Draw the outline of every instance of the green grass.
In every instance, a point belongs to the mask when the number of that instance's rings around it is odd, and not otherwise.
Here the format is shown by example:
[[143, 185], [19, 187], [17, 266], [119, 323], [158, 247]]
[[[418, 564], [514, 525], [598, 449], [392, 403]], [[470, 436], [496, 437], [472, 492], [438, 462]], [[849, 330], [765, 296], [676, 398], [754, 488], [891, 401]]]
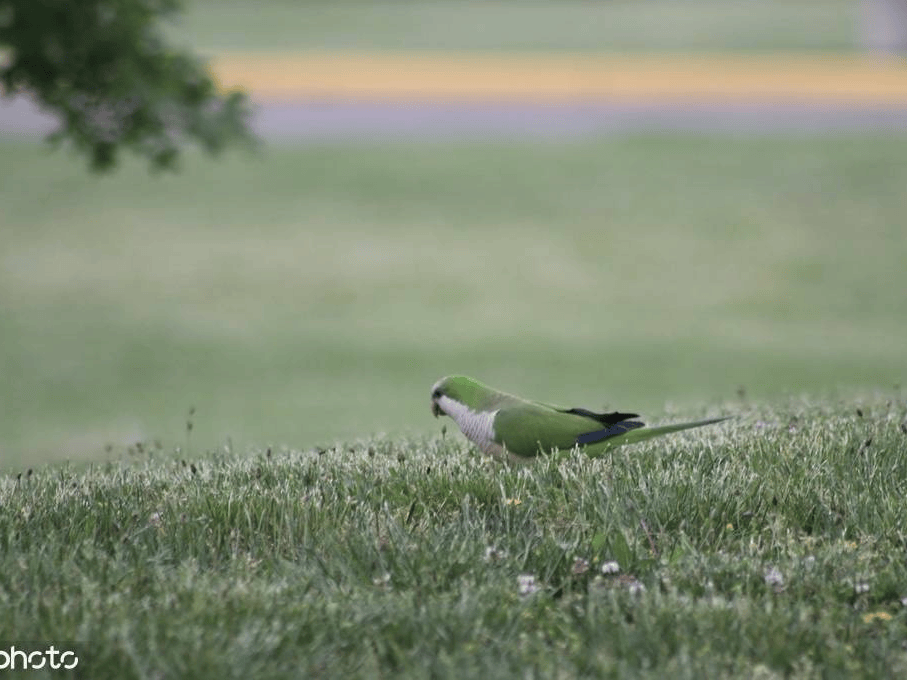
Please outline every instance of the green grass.
[[[128, 460], [79, 470], [58, 466], [0, 480], [0, 640], [80, 641], [82, 678], [477, 677], [867, 678], [900, 677], [906, 673], [907, 577], [904, 495], [907, 490], [907, 411], [902, 390], [859, 403], [794, 400], [732, 408], [740, 417], [731, 423], [615, 451], [599, 461], [576, 454], [514, 468], [479, 456], [454, 438], [372, 438], [327, 451], [259, 450], [246, 457], [219, 451], [185, 461], [149, 446]], [[602, 574], [604, 563], [618, 561], [619, 574]]]
[[[393, 435], [438, 432], [429, 410], [428, 388], [440, 375], [463, 372], [520, 395], [571, 405], [639, 410], [651, 419], [677, 408], [698, 409], [733, 398], [740, 386], [752, 397], [865, 395], [906, 382], [907, 246], [901, 227], [907, 210], [907, 139], [899, 137], [736, 138], [645, 136], [570, 143], [413, 142], [272, 149], [257, 159], [230, 157], [218, 164], [190, 155], [177, 177], [149, 176], [141, 163], [128, 163], [114, 177], [89, 177], [80, 161], [33, 145], [4, 143], [0, 149], [0, 202], [3, 212], [0, 264], [0, 465], [8, 470], [49, 460], [103, 460], [137, 442], [156, 438], [198, 453], [231, 440], [235, 449], [272, 444], [304, 448], [383, 432]], [[194, 406], [193, 431], [186, 434], [187, 412]]]
[[585, 50], [628, 51], [647, 50], [692, 51], [851, 50], [860, 47], [860, 3], [849, 0], [747, 1], [729, 3], [721, 0], [663, 0], [591, 2], [572, 0], [551, 2], [534, 0], [353, 2], [309, 2], [270, 0], [253, 4], [237, 0], [198, 0], [187, 4], [186, 12], [171, 32], [176, 39], [203, 49], [399, 49], [458, 50]]

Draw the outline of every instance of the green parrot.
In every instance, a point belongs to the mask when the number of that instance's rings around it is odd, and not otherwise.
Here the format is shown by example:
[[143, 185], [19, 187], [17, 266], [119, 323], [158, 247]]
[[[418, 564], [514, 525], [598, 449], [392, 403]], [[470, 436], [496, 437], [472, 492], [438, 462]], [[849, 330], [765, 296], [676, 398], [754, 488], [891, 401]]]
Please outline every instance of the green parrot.
[[465, 436], [486, 454], [523, 460], [556, 450], [568, 450], [581, 446], [588, 455], [595, 457], [615, 447], [678, 431], [721, 422], [727, 418], [715, 418], [645, 429], [634, 413], [597, 413], [581, 408], [564, 408], [528, 400], [496, 390], [466, 376], [448, 376], [436, 382], [431, 391], [431, 408], [435, 417], [446, 415], [452, 417]]

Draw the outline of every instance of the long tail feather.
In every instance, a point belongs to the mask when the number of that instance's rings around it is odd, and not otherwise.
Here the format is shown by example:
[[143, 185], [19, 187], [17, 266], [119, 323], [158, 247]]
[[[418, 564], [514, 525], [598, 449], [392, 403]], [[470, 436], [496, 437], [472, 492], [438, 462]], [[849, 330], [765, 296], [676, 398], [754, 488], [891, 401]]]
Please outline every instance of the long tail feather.
[[586, 448], [587, 455], [595, 457], [618, 446], [636, 443], [652, 438], [680, 431], [718, 423], [729, 419], [729, 417], [707, 419], [691, 422], [648, 428], [633, 429], [622, 435], [612, 437], [600, 443]]

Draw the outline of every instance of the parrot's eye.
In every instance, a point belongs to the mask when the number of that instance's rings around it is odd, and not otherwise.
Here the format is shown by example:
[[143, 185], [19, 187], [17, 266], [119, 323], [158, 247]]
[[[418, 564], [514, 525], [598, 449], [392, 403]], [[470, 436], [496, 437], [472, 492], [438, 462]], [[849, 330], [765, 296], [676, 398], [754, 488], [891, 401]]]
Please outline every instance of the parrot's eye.
[[440, 389], [435, 389], [432, 393], [432, 399], [438, 400], [441, 396], [441, 392]]

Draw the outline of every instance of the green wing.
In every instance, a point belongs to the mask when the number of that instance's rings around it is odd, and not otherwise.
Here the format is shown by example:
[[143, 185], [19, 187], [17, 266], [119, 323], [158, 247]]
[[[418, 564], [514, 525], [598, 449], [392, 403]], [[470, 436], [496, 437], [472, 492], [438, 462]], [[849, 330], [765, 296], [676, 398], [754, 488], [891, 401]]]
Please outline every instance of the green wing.
[[620, 435], [633, 428], [642, 427], [642, 423], [627, 420], [637, 414], [611, 413], [596, 413], [582, 409], [561, 409], [537, 402], [523, 402], [501, 408], [498, 412], [494, 424], [496, 442], [506, 447], [509, 452], [522, 457], [529, 457], [555, 450], [571, 449], [578, 444], [578, 438], [592, 436], [594, 440]]
[[612, 413], [595, 413], [581, 409], [562, 409], [535, 402], [523, 402], [518, 404], [503, 407], [498, 411], [494, 424], [496, 442], [506, 448], [508, 452], [523, 457], [531, 457], [554, 450], [568, 450], [578, 445], [583, 446], [586, 453], [591, 456], [598, 456], [616, 447], [683, 430], [721, 422], [727, 418], [716, 418], [650, 428], [645, 428], [642, 422], [630, 420], [636, 414]]

